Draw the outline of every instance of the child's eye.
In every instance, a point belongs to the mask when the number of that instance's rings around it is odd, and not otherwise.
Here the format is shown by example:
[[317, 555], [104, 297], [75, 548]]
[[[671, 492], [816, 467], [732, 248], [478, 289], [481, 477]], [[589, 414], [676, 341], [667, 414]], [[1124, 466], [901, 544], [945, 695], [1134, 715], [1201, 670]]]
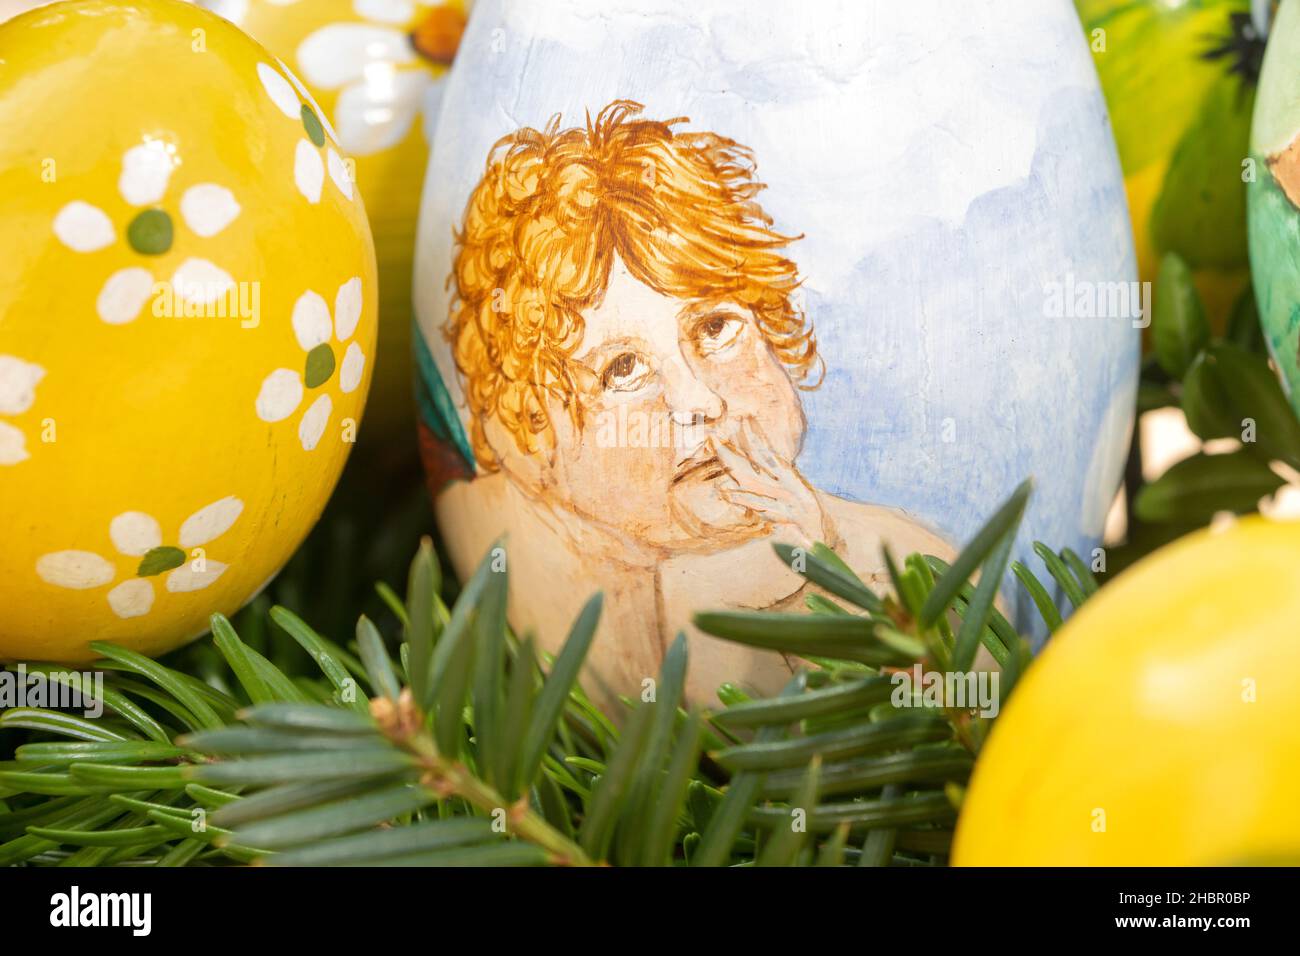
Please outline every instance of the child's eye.
[[601, 375], [601, 385], [607, 391], [632, 391], [642, 386], [650, 376], [651, 368], [634, 352], [622, 352], [607, 364]]
[[698, 350], [703, 354], [710, 354], [723, 350], [737, 339], [744, 327], [744, 319], [731, 313], [720, 312], [710, 314], [699, 321], [695, 327], [695, 339]]

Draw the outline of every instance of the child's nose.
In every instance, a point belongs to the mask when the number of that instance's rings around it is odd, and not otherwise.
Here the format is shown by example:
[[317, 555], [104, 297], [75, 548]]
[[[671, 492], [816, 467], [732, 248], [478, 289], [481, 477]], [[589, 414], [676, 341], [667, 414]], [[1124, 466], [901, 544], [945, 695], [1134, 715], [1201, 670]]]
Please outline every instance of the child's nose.
[[727, 407], [722, 397], [697, 376], [686, 363], [675, 359], [663, 368], [665, 395], [673, 423], [682, 426], [698, 425], [721, 418]]

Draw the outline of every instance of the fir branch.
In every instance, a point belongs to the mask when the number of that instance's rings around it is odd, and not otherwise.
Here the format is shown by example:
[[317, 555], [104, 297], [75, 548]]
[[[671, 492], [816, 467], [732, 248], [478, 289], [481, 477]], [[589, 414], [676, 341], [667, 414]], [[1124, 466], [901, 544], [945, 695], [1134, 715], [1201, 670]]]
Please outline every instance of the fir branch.
[[[776, 554], [818, 588], [806, 614], [703, 613], [695, 621], [708, 634], [801, 657], [808, 665], [776, 699], [754, 698], [728, 685], [718, 691], [724, 705], [710, 713], [687, 712], [680, 704], [689, 661], [680, 636], [663, 662], [656, 699], [631, 706], [614, 722], [594, 708], [577, 683], [602, 611], [598, 595], [580, 613], [560, 654], [545, 663], [505, 625], [506, 566], [493, 548], [449, 608], [440, 597], [441, 580], [431, 542], [424, 540], [411, 567], [406, 600], [380, 588], [404, 639], [397, 647], [368, 616], [358, 621], [352, 646], [337, 645], [287, 609], [257, 602], [234, 623], [214, 614], [211, 639], [185, 654], [202, 678], [113, 645], [96, 644], [106, 676], [101, 720], [29, 706], [0, 714], [0, 729], [22, 735], [11, 760], [0, 761], [0, 864], [173, 865], [262, 863], [272, 865], [753, 865], [932, 864], [946, 861], [955, 807], [989, 723], [965, 710], [893, 707], [893, 672], [913, 666], [970, 667], [976, 647], [984, 647], [1002, 669], [1002, 702], [1029, 661], [1028, 645], [992, 604], [1030, 489], [1020, 487], [952, 565], [913, 554], [900, 565], [888, 556], [893, 592], [878, 596], [823, 545], [804, 553], [779, 545]], [[1037, 550], [1057, 591], [1077, 606], [1096, 590], [1096, 582], [1075, 554]], [[1013, 568], [1051, 628], [1060, 620], [1051, 592], [1024, 565]], [[283, 639], [306, 652], [314, 672], [289, 672]]]

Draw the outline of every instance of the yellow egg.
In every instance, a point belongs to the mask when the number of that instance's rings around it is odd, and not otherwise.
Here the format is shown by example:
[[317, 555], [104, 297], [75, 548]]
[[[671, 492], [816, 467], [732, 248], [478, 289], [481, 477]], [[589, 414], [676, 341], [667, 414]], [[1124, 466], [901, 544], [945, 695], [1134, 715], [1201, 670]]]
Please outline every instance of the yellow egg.
[[1222, 530], [1198, 532], [1166, 547], [1125, 573], [1085, 605], [1053, 639], [1016, 689], [978, 761], [957, 828], [953, 861], [959, 865], [1223, 865], [1300, 860], [1300, 817], [1295, 810], [1300, 768], [1300, 647], [1294, 632], [1300, 613], [1300, 526], [1253, 517]]
[[287, 560], [319, 515], [344, 465], [362, 415], [376, 340], [376, 268], [366, 216], [335, 137], [304, 89], [277, 59], [222, 18], [177, 0], [87, 0], [40, 8], [0, 25], [0, 399], [0, 657], [84, 661], [92, 640], [114, 641], [147, 653], [160, 653], [202, 633], [212, 611], [231, 613], [248, 601]]
[[277, 55], [297, 73], [333, 123], [342, 144], [355, 163], [355, 176], [365, 200], [374, 235], [381, 282], [378, 356], [364, 443], [385, 459], [414, 454], [415, 418], [411, 386], [412, 268], [421, 190], [444, 76], [454, 56], [465, 24], [469, 0], [300, 0], [198, 0], [201, 4], [228, 18]]

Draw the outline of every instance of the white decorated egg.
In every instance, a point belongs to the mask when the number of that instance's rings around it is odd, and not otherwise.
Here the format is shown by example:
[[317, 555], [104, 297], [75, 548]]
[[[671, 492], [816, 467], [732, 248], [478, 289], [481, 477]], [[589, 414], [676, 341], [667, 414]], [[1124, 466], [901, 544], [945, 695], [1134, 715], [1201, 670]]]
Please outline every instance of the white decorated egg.
[[603, 590], [606, 612], [589, 659], [588, 684], [603, 701], [640, 693], [679, 631], [691, 642], [690, 698], [707, 703], [724, 680], [771, 692], [789, 678], [793, 661], [710, 638], [691, 627], [694, 611], [721, 608], [801, 611], [810, 587], [772, 553], [772, 544], [826, 545], [874, 587], [886, 581], [881, 545], [949, 557], [1026, 476], [1038, 486], [1015, 550], [1023, 558], [1036, 538], [1086, 554], [1097, 545], [1119, 480], [1132, 421], [1142, 308], [1120, 167], [1088, 46], [1069, 0], [1017, 0], [707, 4], [682, 0], [487, 0], [477, 4], [447, 88], [426, 182], [416, 261], [423, 444], [441, 527], [455, 565], [464, 574], [506, 533], [513, 626], [554, 650], [587, 597]]

